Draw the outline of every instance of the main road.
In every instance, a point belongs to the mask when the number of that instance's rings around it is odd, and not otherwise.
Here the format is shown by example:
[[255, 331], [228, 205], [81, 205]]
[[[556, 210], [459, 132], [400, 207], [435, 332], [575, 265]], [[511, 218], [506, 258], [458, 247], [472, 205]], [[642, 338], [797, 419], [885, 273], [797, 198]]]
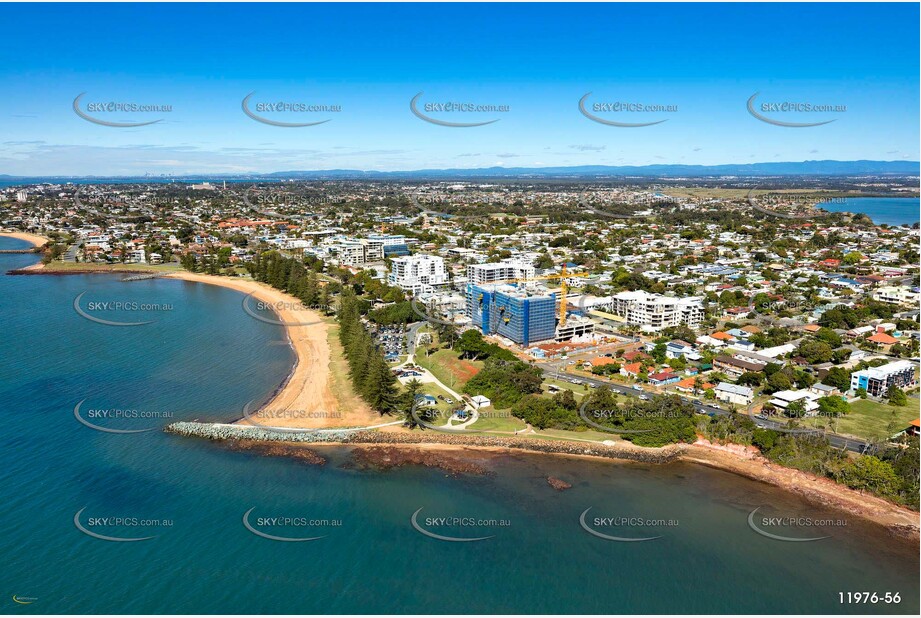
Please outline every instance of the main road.
[[[633, 388], [605, 380], [586, 376], [574, 376], [561, 371], [564, 363], [538, 362], [536, 365], [543, 369], [546, 373], [553, 374], [565, 380], [577, 379], [582, 383], [599, 387], [603, 386], [626, 396], [637, 396], [650, 393], [646, 391], [639, 391]], [[816, 430], [814, 433], [823, 435], [833, 447], [860, 453], [864, 453], [869, 449], [870, 443], [852, 437]], [[692, 404], [699, 413], [711, 416], [717, 415], [730, 416], [733, 412], [708, 404], [692, 398], [682, 397], [682, 399]], [[751, 416], [752, 420], [760, 427], [767, 429], [786, 430], [786, 424], [755, 416]], [[797, 433], [802, 433], [810, 430], [802, 430]]]

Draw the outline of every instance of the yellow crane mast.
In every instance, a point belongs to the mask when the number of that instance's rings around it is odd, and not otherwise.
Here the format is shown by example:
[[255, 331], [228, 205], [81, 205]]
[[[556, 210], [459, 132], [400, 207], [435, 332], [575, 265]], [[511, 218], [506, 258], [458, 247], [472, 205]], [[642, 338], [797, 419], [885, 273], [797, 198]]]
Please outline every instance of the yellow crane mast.
[[559, 312], [559, 326], [563, 328], [566, 324], [567, 295], [568, 289], [567, 279], [572, 278], [584, 278], [589, 276], [587, 274], [575, 273], [568, 273], [564, 262], [560, 274], [543, 275], [530, 278], [519, 278], [496, 281], [490, 283], [522, 283], [540, 280], [561, 280], [561, 286]]

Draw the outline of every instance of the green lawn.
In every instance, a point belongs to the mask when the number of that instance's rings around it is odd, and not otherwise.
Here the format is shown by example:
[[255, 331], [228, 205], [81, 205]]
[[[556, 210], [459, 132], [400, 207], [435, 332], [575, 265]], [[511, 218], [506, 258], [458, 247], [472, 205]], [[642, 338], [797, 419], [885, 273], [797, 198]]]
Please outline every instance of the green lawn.
[[351, 409], [368, 407], [355, 391], [349, 373], [348, 362], [344, 355], [344, 351], [339, 338], [339, 323], [332, 317], [324, 317], [323, 321], [327, 324], [327, 339], [330, 349], [330, 356], [331, 388], [341, 409]]
[[154, 265], [148, 264], [95, 263], [81, 262], [65, 262], [53, 261], [46, 265], [44, 268], [50, 272], [57, 271], [69, 271], [73, 270], [84, 271], [124, 271], [155, 272], [159, 273], [166, 272], [177, 272], [183, 270], [179, 264], [175, 263]]
[[911, 421], [919, 417], [918, 399], [908, 399], [908, 405], [903, 407], [891, 406], [887, 403], [874, 401], [867, 399], [856, 401], [850, 405], [850, 412], [836, 420], [829, 419], [826, 426], [833, 431], [837, 429], [837, 433], [848, 434], [863, 438], [876, 439], [884, 439], [906, 428]]
[[623, 439], [615, 434], [595, 430], [577, 431], [573, 431], [553, 429], [536, 430], [543, 435], [528, 437], [542, 437], [546, 439], [573, 440], [588, 440], [600, 442], [608, 440], [616, 440]]
[[558, 380], [554, 378], [550, 378], [546, 377], [549, 374], [545, 373], [545, 377], [543, 384], [545, 393], [549, 394], [550, 392], [546, 386], [553, 385], [558, 387], [562, 390], [569, 390], [573, 392], [574, 396], [578, 399], [580, 398], [592, 390], [585, 383], [581, 384], [573, 384], [565, 380]]
[[[511, 432], [520, 430], [526, 428], [526, 424], [522, 420], [512, 416], [509, 410], [496, 411], [490, 408], [484, 412], [487, 416], [481, 417], [477, 422], [470, 426], [470, 429], [481, 431]], [[504, 414], [509, 416], [488, 416], [491, 414]]]

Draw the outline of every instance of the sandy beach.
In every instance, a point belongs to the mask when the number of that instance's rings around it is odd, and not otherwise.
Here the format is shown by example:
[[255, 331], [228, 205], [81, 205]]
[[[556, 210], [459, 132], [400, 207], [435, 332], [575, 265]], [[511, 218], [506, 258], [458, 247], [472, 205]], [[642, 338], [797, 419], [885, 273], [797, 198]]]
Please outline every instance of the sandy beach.
[[328, 338], [328, 326], [317, 312], [302, 308], [298, 299], [281, 291], [256, 281], [186, 272], [167, 274], [166, 278], [225, 287], [254, 296], [249, 302], [254, 313], [258, 301], [271, 304], [279, 322], [284, 322], [288, 338], [297, 357], [296, 365], [283, 386], [269, 402], [258, 411], [251, 414], [252, 420], [241, 418], [238, 423], [291, 428], [322, 428], [368, 426], [381, 423], [381, 417], [366, 406], [341, 406], [334, 392], [330, 364], [331, 359]]
[[[260, 410], [252, 413], [252, 420], [240, 419], [236, 424], [297, 428], [370, 427], [394, 419], [381, 417], [365, 405], [343, 405], [337, 397], [330, 365], [329, 327], [316, 312], [304, 309], [296, 298], [267, 285], [246, 279], [180, 272], [163, 277], [197, 283], [221, 286], [254, 296], [249, 305], [255, 310], [257, 300], [271, 304], [279, 320], [288, 324], [285, 330], [298, 359], [289, 378], [272, 399]], [[712, 444], [700, 438], [694, 445], [677, 445], [663, 449], [645, 449], [618, 441], [619, 454], [612, 458], [621, 462], [660, 458], [666, 454], [679, 460], [724, 470], [785, 489], [816, 504], [841, 510], [854, 516], [883, 526], [897, 535], [915, 539], [919, 534], [919, 514], [867, 493], [849, 489], [831, 480], [774, 464], [764, 458], [752, 447]], [[424, 434], [396, 426], [385, 431], [363, 432], [369, 439], [338, 444], [360, 449], [369, 462], [396, 464], [402, 461], [445, 468], [466, 468], [460, 462], [465, 458], [478, 459], [486, 454], [537, 453], [554, 456], [579, 457], [611, 461], [612, 456], [600, 457], [592, 449], [606, 446], [573, 442], [566, 452], [551, 452], [546, 441], [536, 439]], [[272, 454], [294, 456], [309, 445], [297, 443], [274, 443]], [[40, 236], [24, 234], [14, 236], [37, 244], [46, 240]], [[486, 444], [491, 440], [501, 440], [501, 445]], [[441, 461], [445, 456], [452, 460], [446, 463]]]
[[41, 247], [48, 243], [50, 239], [41, 235], [24, 232], [12, 232], [0, 231], [0, 236], [14, 238], [26, 241], [37, 247]]

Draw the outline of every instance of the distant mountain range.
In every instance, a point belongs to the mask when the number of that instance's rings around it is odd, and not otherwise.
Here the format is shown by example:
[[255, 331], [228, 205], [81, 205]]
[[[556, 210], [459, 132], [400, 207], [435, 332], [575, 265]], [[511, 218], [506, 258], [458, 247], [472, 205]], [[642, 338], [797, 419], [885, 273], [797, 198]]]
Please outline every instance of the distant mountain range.
[[297, 170], [268, 173], [236, 174], [194, 174], [171, 176], [61, 176], [31, 177], [0, 175], [0, 182], [7, 184], [14, 182], [70, 181], [121, 182], [129, 181], [148, 182], [161, 182], [167, 180], [208, 180], [287, 179], [320, 180], [326, 179], [345, 180], [383, 180], [394, 179], [417, 180], [516, 179], [602, 179], [621, 176], [654, 178], [707, 177], [845, 176], [918, 176], [921, 172], [921, 164], [917, 161], [877, 161], [869, 160], [847, 161], [822, 160], [797, 162], [770, 162], [743, 164], [701, 165], [662, 164], [639, 166], [607, 166], [599, 165], [537, 168], [511, 167], [428, 169], [386, 172], [343, 169], [327, 170]]

